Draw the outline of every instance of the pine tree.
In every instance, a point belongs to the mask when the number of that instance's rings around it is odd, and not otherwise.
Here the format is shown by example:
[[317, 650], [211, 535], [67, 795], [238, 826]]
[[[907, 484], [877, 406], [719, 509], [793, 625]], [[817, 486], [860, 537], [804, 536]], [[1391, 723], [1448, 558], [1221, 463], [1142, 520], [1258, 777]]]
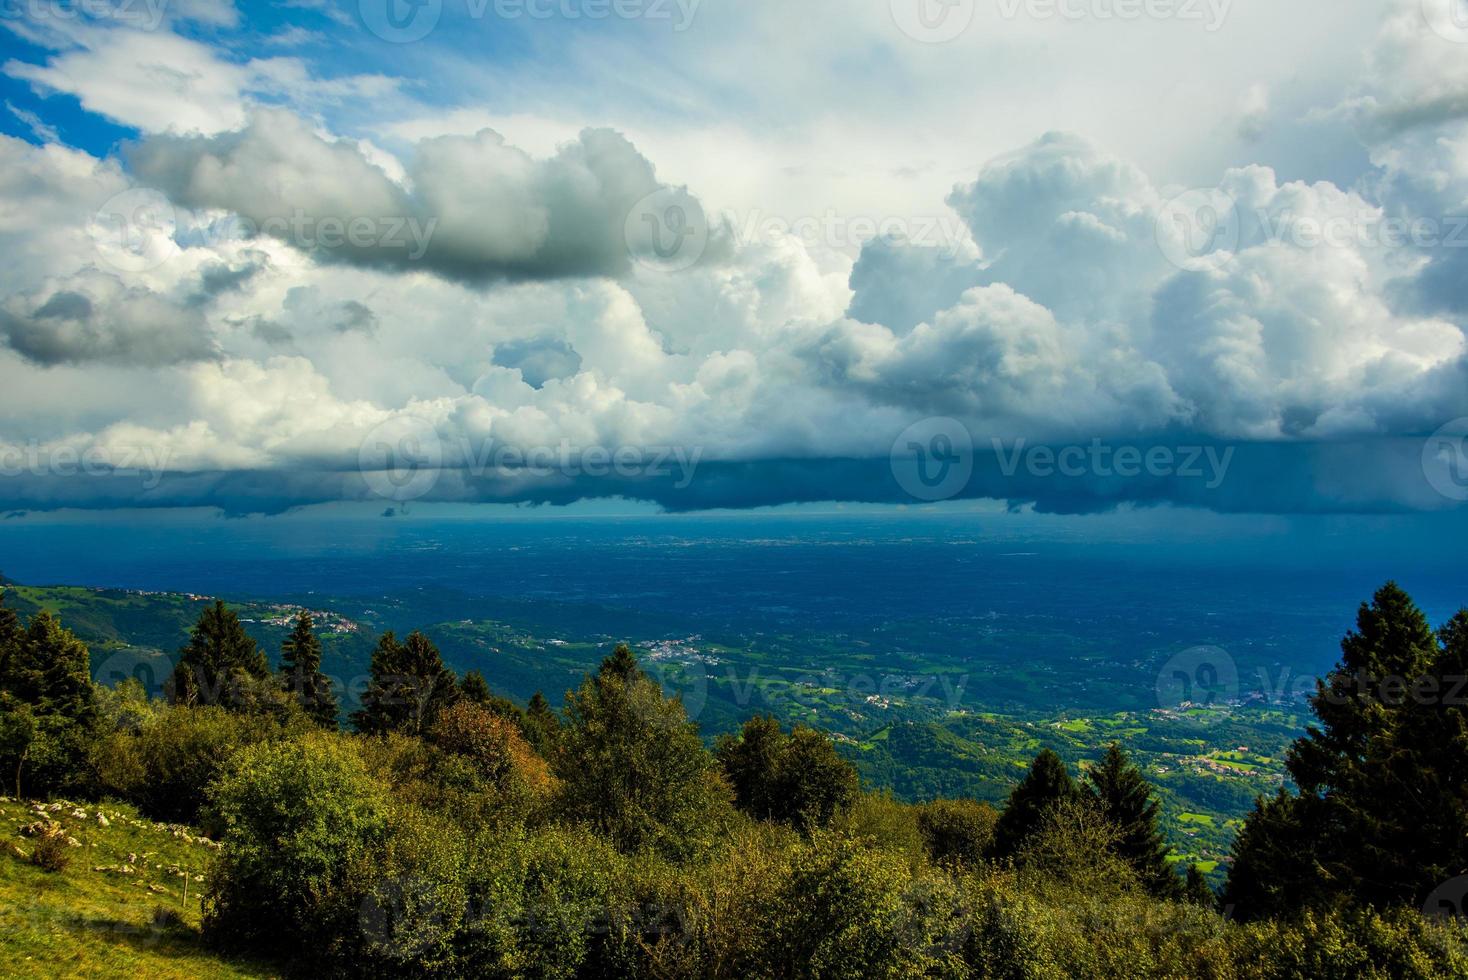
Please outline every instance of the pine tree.
[[1183, 900], [1193, 905], [1211, 909], [1216, 908], [1217, 902], [1217, 897], [1203, 873], [1196, 864], [1190, 864], [1187, 871], [1185, 883], [1183, 889]]
[[554, 756], [561, 731], [561, 720], [541, 691], [536, 691], [528, 703], [523, 726], [527, 741], [543, 758], [550, 759]]
[[455, 676], [444, 664], [440, 653], [434, 644], [418, 631], [413, 632], [401, 644], [390, 630], [382, 636], [372, 656], [369, 685], [361, 699], [362, 708], [351, 716], [359, 731], [370, 734], [394, 732], [421, 736], [430, 729], [443, 709], [458, 700], [459, 692]]
[[464, 700], [482, 707], [488, 705], [494, 696], [486, 680], [481, 672], [477, 670], [470, 670], [462, 678], [460, 684], [460, 692]]
[[1182, 883], [1166, 861], [1170, 850], [1159, 828], [1157, 819], [1160, 806], [1151, 786], [1136, 766], [1130, 763], [1118, 744], [1112, 743], [1100, 764], [1087, 771], [1085, 783], [1086, 792], [1104, 816], [1114, 824], [1119, 834], [1115, 853], [1130, 865], [1148, 891], [1159, 897], [1175, 898], [1180, 896]]
[[1012, 790], [1007, 803], [995, 827], [993, 855], [1000, 858], [1014, 857], [1028, 836], [1042, 825], [1049, 811], [1058, 805], [1074, 798], [1079, 791], [1064, 763], [1057, 754], [1047, 748], [1038, 754], [1024, 779]]
[[322, 646], [314, 631], [314, 622], [309, 612], [303, 610], [299, 615], [291, 634], [283, 642], [279, 675], [284, 690], [295, 697], [307, 715], [320, 726], [334, 730], [338, 723], [338, 705], [331, 681], [321, 672]]
[[182, 648], [180, 658], [166, 687], [172, 703], [188, 706], [214, 704], [238, 710], [253, 710], [261, 707], [261, 689], [270, 676], [267, 658], [244, 629], [236, 613], [226, 607], [222, 601], [218, 601], [204, 611], [192, 629], [189, 642]]
[[1468, 729], [1464, 725], [1461, 683], [1468, 656], [1452, 653], [1459, 631], [1458, 620], [1444, 628], [1441, 642], [1408, 594], [1390, 582], [1358, 611], [1356, 628], [1342, 640], [1340, 662], [1319, 685], [1311, 704], [1320, 723], [1293, 744], [1285, 763], [1300, 792], [1260, 803], [1235, 841], [1235, 858], [1223, 898], [1245, 918], [1329, 903], [1344, 898], [1378, 906], [1419, 902], [1435, 884], [1468, 869], [1468, 798], [1463, 781], [1468, 770]]
[[0, 752], [14, 776], [17, 793], [21, 792], [24, 774], [29, 768], [33, 788], [55, 791], [75, 786], [83, 777], [87, 739], [96, 713], [95, 693], [90, 679], [90, 654], [86, 646], [48, 611], [38, 612], [22, 632], [16, 619], [13, 632], [0, 624], [0, 629], [10, 634], [3, 672], [0, 676]]

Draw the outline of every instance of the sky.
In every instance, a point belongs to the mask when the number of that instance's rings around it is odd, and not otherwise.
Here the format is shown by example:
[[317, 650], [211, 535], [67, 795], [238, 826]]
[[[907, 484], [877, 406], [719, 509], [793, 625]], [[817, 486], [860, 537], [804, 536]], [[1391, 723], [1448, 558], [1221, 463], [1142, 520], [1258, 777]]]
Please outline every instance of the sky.
[[673, 511], [850, 502], [925, 506], [967, 500], [1062, 514], [1169, 505], [1245, 514], [1461, 512], [1468, 492], [1468, 2], [1456, 0], [804, 0], [0, 0], [0, 509], [205, 508], [250, 515], [345, 501], [396, 513], [412, 506], [622, 500]]

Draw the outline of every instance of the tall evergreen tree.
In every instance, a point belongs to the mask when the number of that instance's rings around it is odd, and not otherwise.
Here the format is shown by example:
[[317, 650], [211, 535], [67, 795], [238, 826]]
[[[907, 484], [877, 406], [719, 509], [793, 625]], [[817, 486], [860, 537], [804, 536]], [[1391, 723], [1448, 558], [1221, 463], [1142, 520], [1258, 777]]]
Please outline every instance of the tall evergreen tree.
[[1030, 835], [1042, 825], [1049, 812], [1058, 805], [1076, 797], [1079, 791], [1064, 763], [1055, 752], [1047, 748], [1037, 755], [1024, 779], [1014, 787], [995, 827], [992, 855], [1001, 858], [1013, 857]]
[[353, 714], [352, 719], [358, 730], [370, 734], [393, 732], [421, 735], [431, 729], [441, 711], [459, 699], [459, 689], [455, 675], [444, 665], [439, 649], [425, 636], [415, 630], [400, 644], [390, 630], [382, 636], [372, 656], [369, 685], [361, 699], [362, 708]]
[[14, 775], [17, 794], [23, 790], [25, 771], [30, 770], [33, 788], [51, 791], [73, 786], [82, 778], [87, 740], [96, 712], [95, 693], [90, 680], [90, 655], [86, 646], [48, 611], [38, 612], [22, 632], [17, 621], [0, 624], [8, 651], [0, 678], [0, 751]]
[[322, 646], [314, 631], [313, 619], [308, 611], [302, 610], [298, 616], [293, 630], [283, 643], [279, 675], [283, 688], [297, 700], [307, 715], [320, 726], [334, 730], [338, 723], [338, 703], [331, 681], [321, 672]]
[[1211, 909], [1216, 908], [1217, 898], [1203, 873], [1196, 864], [1190, 864], [1187, 870], [1186, 879], [1183, 888], [1183, 900], [1193, 905]]
[[1130, 762], [1118, 744], [1112, 743], [1100, 763], [1086, 772], [1085, 790], [1102, 814], [1115, 825], [1119, 835], [1114, 851], [1133, 868], [1145, 888], [1157, 897], [1180, 898], [1182, 881], [1171, 869], [1166, 859], [1170, 850], [1158, 826], [1159, 803], [1150, 785], [1137, 767]]
[[579, 689], [567, 694], [567, 716], [553, 764], [562, 781], [564, 810], [574, 818], [585, 821], [620, 848], [632, 852], [649, 846], [674, 856], [685, 856], [711, 844], [719, 831], [719, 817], [728, 800], [728, 789], [679, 700], [666, 698], [659, 685], [640, 670], [629, 648], [622, 644]]
[[541, 691], [536, 691], [528, 703], [524, 721], [524, 731], [528, 742], [544, 759], [551, 759], [554, 755], [561, 731], [561, 719]]
[[1444, 628], [1441, 641], [1407, 594], [1390, 582], [1359, 608], [1356, 627], [1341, 641], [1342, 659], [1319, 684], [1311, 705], [1321, 724], [1309, 727], [1288, 753], [1286, 767], [1300, 791], [1298, 797], [1285, 793], [1258, 806], [1235, 841], [1235, 859], [1223, 898], [1245, 918], [1348, 898], [1371, 905], [1416, 904], [1440, 881], [1468, 870], [1468, 801], [1463, 780], [1468, 772], [1468, 735], [1463, 716], [1463, 673], [1468, 657], [1455, 654], [1459, 619]]
[[262, 689], [270, 676], [268, 659], [244, 629], [236, 613], [226, 607], [222, 601], [217, 601], [205, 610], [192, 628], [189, 642], [182, 648], [180, 658], [166, 688], [172, 703], [190, 706], [214, 704], [237, 710], [252, 710], [262, 707]]

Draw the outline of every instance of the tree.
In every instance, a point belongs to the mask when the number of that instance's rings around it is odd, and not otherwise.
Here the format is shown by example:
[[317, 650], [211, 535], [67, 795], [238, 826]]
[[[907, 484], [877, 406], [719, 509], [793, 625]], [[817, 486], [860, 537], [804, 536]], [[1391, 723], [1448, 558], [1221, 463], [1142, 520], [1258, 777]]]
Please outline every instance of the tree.
[[382, 636], [372, 656], [369, 686], [361, 698], [362, 708], [351, 716], [358, 730], [370, 734], [394, 732], [412, 735], [423, 735], [432, 727], [440, 712], [459, 698], [459, 690], [455, 675], [444, 665], [440, 652], [432, 642], [420, 632], [414, 631], [401, 644], [390, 630]]
[[567, 719], [554, 760], [555, 772], [563, 781], [563, 807], [571, 817], [586, 822], [620, 849], [631, 852], [648, 846], [680, 858], [713, 844], [729, 792], [679, 700], [666, 698], [659, 685], [639, 670], [629, 648], [622, 644], [578, 690], [567, 694]]
[[1008, 858], [1016, 855], [1027, 838], [1041, 827], [1049, 811], [1061, 804], [1073, 800], [1079, 792], [1064, 763], [1055, 752], [1047, 748], [1037, 755], [1025, 777], [1011, 792], [1006, 805], [996, 824], [992, 852], [995, 857]]
[[1116, 854], [1132, 867], [1145, 888], [1159, 898], [1180, 898], [1182, 882], [1171, 869], [1167, 860], [1170, 850], [1158, 826], [1157, 818], [1160, 807], [1152, 788], [1135, 765], [1131, 764], [1118, 744], [1112, 743], [1101, 762], [1087, 771], [1084, 790], [1103, 815], [1115, 825], [1118, 831]]
[[218, 601], [204, 611], [192, 629], [189, 642], [182, 648], [180, 658], [166, 687], [171, 703], [188, 706], [217, 705], [234, 710], [261, 710], [267, 707], [263, 688], [270, 678], [268, 660], [252, 638], [246, 633], [235, 612], [227, 608], [222, 601]]
[[321, 673], [322, 648], [313, 628], [313, 621], [309, 611], [302, 610], [291, 633], [282, 644], [282, 654], [279, 674], [283, 688], [295, 697], [307, 715], [321, 727], [336, 729], [339, 708], [331, 680]]
[[1185, 883], [1183, 889], [1183, 900], [1190, 904], [1205, 908], [1214, 909], [1217, 903], [1217, 897], [1203, 873], [1196, 864], [1190, 864], [1187, 870]]
[[736, 806], [758, 819], [773, 820], [805, 829], [826, 826], [835, 815], [849, 807], [859, 793], [859, 781], [853, 766], [838, 755], [828, 736], [809, 728], [796, 725], [787, 736], [773, 717], [755, 717], [746, 722], [739, 737], [722, 737], [715, 753], [733, 789]]
[[523, 727], [527, 741], [543, 758], [550, 759], [555, 753], [561, 730], [561, 719], [541, 692], [537, 690], [527, 705]]
[[21, 792], [25, 769], [30, 768], [35, 790], [54, 791], [75, 786], [84, 779], [88, 738], [96, 715], [95, 697], [90, 678], [90, 655], [86, 646], [48, 611], [38, 612], [23, 631], [17, 620], [0, 623], [0, 633], [6, 650], [0, 682], [0, 752], [14, 773], [17, 794]]
[[1235, 860], [1222, 898], [1246, 918], [1349, 899], [1370, 905], [1419, 904], [1438, 883], [1468, 871], [1468, 732], [1463, 691], [1468, 657], [1468, 614], [1459, 615], [1437, 635], [1407, 594], [1390, 582], [1359, 608], [1356, 626], [1341, 642], [1341, 659], [1319, 684], [1311, 705], [1319, 721], [1292, 745], [1285, 763], [1300, 793], [1260, 802], [1235, 841]]

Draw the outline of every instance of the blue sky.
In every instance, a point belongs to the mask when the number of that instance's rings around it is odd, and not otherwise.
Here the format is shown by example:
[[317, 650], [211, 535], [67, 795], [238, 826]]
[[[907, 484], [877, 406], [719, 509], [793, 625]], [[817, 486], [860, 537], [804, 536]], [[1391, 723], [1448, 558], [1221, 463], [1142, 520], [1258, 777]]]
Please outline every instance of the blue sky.
[[973, 500], [1065, 513], [1168, 504], [1230, 512], [1453, 512], [1468, 498], [1465, 248], [1468, 241], [1468, 38], [1458, 0], [1281, 4], [1255, 0], [816, 0], [800, 5], [722, 0], [120, 0], [112, 5], [10, 0], [0, 17], [0, 239], [12, 260], [0, 275], [0, 499], [5, 509], [217, 507], [235, 514], [343, 502], [391, 510], [410, 504], [631, 499], [666, 509]]

